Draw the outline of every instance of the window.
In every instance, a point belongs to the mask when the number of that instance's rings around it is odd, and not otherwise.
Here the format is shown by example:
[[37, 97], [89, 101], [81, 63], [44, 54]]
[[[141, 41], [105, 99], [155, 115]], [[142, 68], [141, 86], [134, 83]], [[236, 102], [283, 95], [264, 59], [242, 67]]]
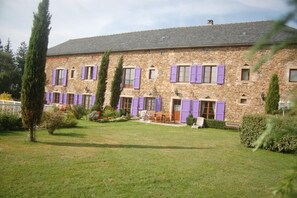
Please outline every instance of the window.
[[215, 66], [204, 66], [203, 69], [204, 67], [203, 72], [203, 83], [216, 83], [217, 79], [217, 67]]
[[297, 82], [297, 69], [290, 69], [289, 72], [289, 82]]
[[56, 77], [55, 82], [56, 80], [55, 85], [63, 85], [63, 71], [65, 70], [61, 69], [57, 69], [56, 72]]
[[60, 93], [54, 93], [54, 98], [53, 103], [59, 103], [60, 101]]
[[156, 77], [155, 69], [149, 69], [149, 79], [154, 80]]
[[130, 114], [132, 101], [132, 98], [127, 98], [123, 97], [122, 99], [121, 108], [122, 109], [124, 110], [126, 115]]
[[240, 101], [241, 104], [247, 104], [247, 99], [245, 98], [241, 98]]
[[73, 69], [72, 69], [70, 74], [70, 78], [72, 78], [73, 79], [75, 74], [75, 70]]
[[94, 71], [93, 67], [94, 68], [93, 66], [86, 66], [85, 69], [85, 78], [83, 79], [90, 80], [91, 80], [93, 76], [93, 71], [94, 73], [93, 69]]
[[209, 101], [201, 101], [201, 116], [207, 119], [214, 119], [215, 115], [215, 102]]
[[134, 83], [135, 69], [133, 68], [126, 68], [125, 70], [124, 68], [123, 78], [124, 84], [124, 88], [133, 88]]
[[241, 72], [242, 70], [241, 75], [241, 80], [244, 81], [249, 81], [250, 73], [250, 69], [242, 69]]
[[178, 80], [176, 81], [181, 82], [189, 82], [190, 74], [190, 67], [188, 66], [178, 66]]
[[74, 104], [74, 94], [68, 94], [67, 97], [67, 104], [72, 105], [70, 104]]
[[150, 110], [155, 110], [155, 98], [145, 98], [145, 110], [152, 111]]
[[83, 95], [82, 101], [82, 105], [86, 108], [84, 109], [90, 109], [91, 107], [91, 95]]

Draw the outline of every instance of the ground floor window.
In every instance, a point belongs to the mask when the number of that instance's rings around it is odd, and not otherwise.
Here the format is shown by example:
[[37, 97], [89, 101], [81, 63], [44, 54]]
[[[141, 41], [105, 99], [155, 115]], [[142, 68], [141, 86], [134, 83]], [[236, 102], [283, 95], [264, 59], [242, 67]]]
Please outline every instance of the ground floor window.
[[60, 99], [60, 93], [54, 93], [54, 97], [53, 100], [54, 98], [53, 103], [59, 103]]
[[207, 119], [214, 119], [215, 117], [215, 105], [216, 103], [212, 101], [201, 101], [201, 116]]
[[85, 108], [86, 109], [90, 109], [91, 107], [91, 95], [83, 95], [82, 100], [82, 104]]
[[145, 110], [151, 111], [152, 109], [154, 112], [155, 108], [155, 98], [145, 98]]
[[67, 104], [71, 105], [74, 104], [74, 94], [67, 94]]
[[297, 69], [290, 69], [289, 74], [289, 82], [297, 82]]
[[130, 114], [131, 110], [132, 98], [127, 98], [123, 97], [122, 100], [121, 105], [121, 109], [123, 109], [126, 115]]

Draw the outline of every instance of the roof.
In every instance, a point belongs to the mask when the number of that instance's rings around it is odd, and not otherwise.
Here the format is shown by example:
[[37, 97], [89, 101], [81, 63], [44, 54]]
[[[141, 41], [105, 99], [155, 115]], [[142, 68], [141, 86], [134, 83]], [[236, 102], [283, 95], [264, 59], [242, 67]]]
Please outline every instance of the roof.
[[[63, 43], [48, 49], [47, 55], [50, 56], [66, 55], [95, 53], [102, 52], [109, 50], [114, 51], [129, 51], [142, 50], [165, 49], [187, 48], [202, 47], [236, 46], [248, 46], [253, 44], [271, 30], [274, 24], [274, 21], [260, 21], [256, 22], [236, 23], [231, 24], [209, 25], [202, 26], [182, 27], [134, 32], [110, 35], [76, 39], [69, 40]], [[280, 42], [286, 39], [290, 34], [289, 30], [297, 33], [297, 30], [288, 26], [283, 30], [272, 38], [271, 43]]]

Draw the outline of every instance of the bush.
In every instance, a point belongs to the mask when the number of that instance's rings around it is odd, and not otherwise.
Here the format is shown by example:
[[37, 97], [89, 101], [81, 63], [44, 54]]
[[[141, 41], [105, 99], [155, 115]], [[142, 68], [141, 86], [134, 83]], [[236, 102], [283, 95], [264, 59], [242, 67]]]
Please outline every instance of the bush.
[[42, 117], [42, 119], [46, 129], [47, 129], [49, 134], [53, 134], [56, 129], [61, 128], [63, 121], [63, 117], [62, 112], [58, 111], [44, 111]]
[[117, 111], [114, 110], [109, 108], [106, 108], [104, 111], [102, 116], [105, 117], [109, 117], [107, 118], [113, 117], [111, 118], [117, 117], [118, 114]]
[[266, 116], [260, 115], [247, 115], [243, 117], [242, 124], [240, 132], [240, 139], [241, 143], [248, 147], [253, 147], [253, 143], [257, 140], [266, 128]]
[[14, 114], [6, 112], [0, 112], [0, 131], [5, 130], [18, 130], [23, 128], [22, 121], [22, 119], [18, 116]]
[[81, 119], [86, 113], [85, 107], [81, 105], [74, 105], [71, 110], [73, 113], [76, 119]]
[[95, 121], [101, 118], [99, 117], [101, 116], [99, 111], [92, 111], [91, 113], [87, 115], [87, 119], [90, 121]]
[[74, 113], [70, 111], [69, 111], [65, 113], [64, 114], [63, 121], [61, 125], [61, 128], [70, 128], [75, 127], [78, 123], [78, 122], [75, 116], [74, 117]]
[[221, 121], [212, 119], [205, 119], [204, 122], [204, 127], [209, 128], [224, 129], [225, 129], [225, 121]]
[[189, 114], [187, 118], [186, 119], [186, 123], [188, 126], [192, 126], [194, 124], [195, 120], [195, 119], [192, 114]]

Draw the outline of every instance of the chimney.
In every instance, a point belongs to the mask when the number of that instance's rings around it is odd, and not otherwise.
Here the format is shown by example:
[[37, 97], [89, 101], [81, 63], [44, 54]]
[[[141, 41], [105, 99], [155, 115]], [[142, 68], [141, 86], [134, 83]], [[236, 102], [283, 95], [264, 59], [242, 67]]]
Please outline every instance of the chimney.
[[207, 22], [208, 25], [213, 25], [214, 24], [213, 20], [208, 20], [208, 24]]

